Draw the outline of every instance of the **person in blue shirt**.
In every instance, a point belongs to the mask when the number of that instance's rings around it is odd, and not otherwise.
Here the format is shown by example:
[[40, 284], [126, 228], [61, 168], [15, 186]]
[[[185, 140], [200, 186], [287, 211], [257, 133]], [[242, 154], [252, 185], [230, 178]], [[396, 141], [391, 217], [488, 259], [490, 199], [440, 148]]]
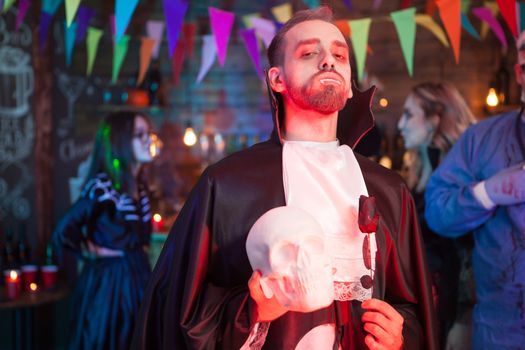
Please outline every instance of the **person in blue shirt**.
[[[525, 125], [524, 106], [520, 109], [489, 118], [471, 127], [465, 132], [429, 179], [425, 196], [426, 205], [425, 216], [430, 228], [443, 236], [458, 237], [473, 231], [475, 243], [472, 258], [476, 290], [476, 303], [473, 313], [472, 349], [522, 349], [525, 345]], [[525, 103], [525, 31], [517, 39], [518, 62], [515, 66], [516, 79], [522, 90], [522, 103]]]

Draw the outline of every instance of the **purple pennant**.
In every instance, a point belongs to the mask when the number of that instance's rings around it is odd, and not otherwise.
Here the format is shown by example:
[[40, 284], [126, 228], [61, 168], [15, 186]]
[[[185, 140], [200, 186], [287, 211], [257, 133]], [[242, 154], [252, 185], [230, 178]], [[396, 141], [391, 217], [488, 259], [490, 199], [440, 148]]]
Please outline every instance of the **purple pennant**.
[[344, 3], [347, 8], [348, 8], [351, 12], [353, 8], [352, 5], [352, 1], [350, 0], [343, 0]]
[[472, 13], [482, 20], [486, 22], [490, 27], [496, 36], [500, 41], [503, 47], [507, 48], [508, 46], [503, 29], [497, 20], [493, 15], [491, 10], [486, 7], [478, 7], [472, 9]]
[[49, 28], [53, 18], [53, 16], [44, 11], [41, 11], [39, 25], [39, 47], [41, 52], [42, 52], [46, 44], [48, 35]]
[[172, 58], [178, 40], [183, 21], [188, 8], [188, 2], [181, 0], [163, 0], [164, 8], [164, 14], [166, 21], [167, 39], [168, 37], [169, 54]]
[[284, 25], [285, 24], [277, 21], [273, 21], [275, 25], [276, 31], [280, 30]]
[[255, 29], [251, 28], [253, 29], [248, 29], [240, 30], [239, 33], [244, 43], [246, 49], [251, 59], [255, 69], [258, 75], [262, 80], [263, 76], [260, 64], [260, 58], [258, 50], [258, 46], [257, 39], [255, 33]]
[[18, 8], [18, 12], [16, 16], [16, 22], [15, 27], [16, 31], [18, 31], [27, 13], [28, 7], [29, 9], [30, 4], [29, 0], [20, 0], [20, 2]]
[[76, 43], [81, 43], [84, 39], [86, 34], [87, 28], [91, 19], [95, 14], [95, 10], [86, 6], [80, 5], [77, 14], [77, 21], [76, 19], [77, 24]]
[[212, 32], [216, 43], [218, 59], [221, 66], [225, 65], [224, 64], [227, 52], [228, 44], [229, 39], [234, 20], [234, 14], [230, 12], [211, 7], [208, 8], [209, 13]]

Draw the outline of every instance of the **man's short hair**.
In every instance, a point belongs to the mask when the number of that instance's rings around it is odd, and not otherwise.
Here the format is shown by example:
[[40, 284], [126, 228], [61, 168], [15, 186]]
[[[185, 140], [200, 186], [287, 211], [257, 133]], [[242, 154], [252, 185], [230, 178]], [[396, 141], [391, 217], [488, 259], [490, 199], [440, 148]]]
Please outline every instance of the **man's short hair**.
[[274, 67], [282, 65], [284, 60], [284, 36], [288, 31], [298, 24], [306, 21], [319, 20], [334, 24], [333, 13], [331, 9], [327, 6], [322, 6], [314, 9], [304, 10], [296, 12], [279, 30], [274, 37], [267, 51], [268, 60], [269, 60], [270, 67]]

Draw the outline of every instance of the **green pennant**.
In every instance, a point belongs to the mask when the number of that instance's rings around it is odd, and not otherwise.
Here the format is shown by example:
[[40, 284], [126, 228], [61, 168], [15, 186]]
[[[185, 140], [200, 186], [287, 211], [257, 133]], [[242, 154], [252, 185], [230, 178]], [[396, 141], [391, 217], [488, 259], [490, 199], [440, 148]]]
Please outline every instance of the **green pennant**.
[[121, 67], [128, 49], [129, 39], [129, 35], [124, 35], [114, 46], [113, 62], [112, 75], [112, 84], [116, 83]]
[[7, 12], [9, 10], [16, 0], [4, 0], [3, 7], [3, 12]]
[[67, 24], [68, 28], [72, 23], [76, 15], [81, 0], [66, 0], [65, 3], [65, 9]]
[[390, 15], [394, 23], [398, 35], [406, 65], [410, 76], [413, 76], [413, 63], [416, 28], [415, 15], [416, 9], [413, 7], [402, 10], [393, 12]]
[[87, 64], [86, 75], [89, 76], [91, 75], [95, 58], [97, 53], [98, 47], [103, 31], [100, 29], [92, 27], [88, 27], [87, 34], [86, 42], [87, 52]]
[[461, 0], [461, 12], [464, 13], [468, 13], [469, 9], [470, 11], [471, 4], [471, 0]]
[[362, 82], [363, 76], [365, 63], [368, 43], [368, 38], [369, 30], [371, 22], [371, 18], [363, 18], [365, 19], [353, 20], [349, 20], [349, 25], [351, 29], [351, 36], [352, 46], [356, 60], [357, 64], [358, 76], [358, 80]]

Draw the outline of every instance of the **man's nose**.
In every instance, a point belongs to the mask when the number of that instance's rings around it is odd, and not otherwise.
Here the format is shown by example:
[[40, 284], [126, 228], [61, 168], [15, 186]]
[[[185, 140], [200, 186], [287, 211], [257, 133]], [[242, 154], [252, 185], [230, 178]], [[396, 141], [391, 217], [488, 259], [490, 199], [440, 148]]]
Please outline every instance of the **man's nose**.
[[323, 71], [326, 70], [333, 70], [335, 67], [335, 59], [329, 54], [325, 54], [322, 58], [321, 63], [320, 61], [319, 69]]

